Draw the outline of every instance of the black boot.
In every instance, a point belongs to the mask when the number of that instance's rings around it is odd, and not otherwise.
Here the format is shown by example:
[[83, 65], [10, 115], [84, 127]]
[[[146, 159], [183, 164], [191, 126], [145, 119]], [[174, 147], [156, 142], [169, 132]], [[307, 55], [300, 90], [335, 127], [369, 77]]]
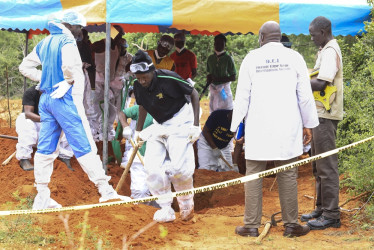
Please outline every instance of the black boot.
[[21, 159], [20, 162], [20, 166], [23, 170], [28, 171], [34, 170], [34, 166], [31, 163], [29, 159]]
[[59, 158], [61, 157], [57, 158], [64, 163], [65, 163], [65, 164], [68, 168], [69, 170], [74, 171], [76, 171], [71, 167], [70, 160], [71, 159], [65, 158]]
[[312, 230], [322, 230], [331, 227], [336, 228], [340, 228], [341, 224], [341, 223], [340, 219], [335, 219], [326, 217], [322, 215], [316, 219], [308, 221], [308, 224], [307, 224], [310, 228]]
[[306, 214], [301, 215], [300, 220], [303, 222], [307, 222], [309, 220], [317, 218], [321, 216], [322, 215], [322, 211], [321, 211], [313, 210], [315, 211], [310, 212], [312, 213]]

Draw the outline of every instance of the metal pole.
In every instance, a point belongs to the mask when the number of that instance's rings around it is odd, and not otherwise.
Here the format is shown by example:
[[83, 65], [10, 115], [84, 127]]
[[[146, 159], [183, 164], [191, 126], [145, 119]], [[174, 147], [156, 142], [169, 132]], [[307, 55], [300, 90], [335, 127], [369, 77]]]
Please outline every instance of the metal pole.
[[109, 107], [108, 100], [109, 92], [110, 70], [110, 58], [111, 38], [110, 33], [111, 27], [110, 23], [106, 23], [106, 32], [105, 53], [105, 72], [104, 93], [104, 101], [103, 134], [103, 167], [106, 173], [107, 172], [108, 154], [108, 118], [109, 114], [108, 113]]
[[[29, 31], [26, 32], [25, 47], [24, 56], [25, 58], [28, 54], [28, 41]], [[27, 88], [27, 79], [28, 78], [24, 77], [24, 94]]]

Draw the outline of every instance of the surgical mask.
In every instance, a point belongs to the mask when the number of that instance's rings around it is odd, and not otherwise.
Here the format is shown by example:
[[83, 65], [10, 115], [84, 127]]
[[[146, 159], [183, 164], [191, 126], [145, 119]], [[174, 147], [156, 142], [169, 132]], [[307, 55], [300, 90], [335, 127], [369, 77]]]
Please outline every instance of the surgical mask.
[[181, 49], [184, 47], [184, 41], [175, 41], [175, 47]]
[[155, 53], [157, 59], [161, 59], [166, 57], [166, 55], [165, 55], [162, 57], [159, 56], [157, 49], [156, 48]]
[[139, 63], [134, 63], [130, 65], [130, 71], [133, 73], [141, 72], [145, 72], [149, 71], [150, 67], [154, 64], [152, 63], [148, 64], [145, 62], [141, 62]]

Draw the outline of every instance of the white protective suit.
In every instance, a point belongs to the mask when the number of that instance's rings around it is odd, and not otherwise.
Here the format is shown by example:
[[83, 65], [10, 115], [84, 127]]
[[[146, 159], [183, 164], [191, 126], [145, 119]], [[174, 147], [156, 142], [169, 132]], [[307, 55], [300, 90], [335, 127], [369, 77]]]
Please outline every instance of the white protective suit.
[[[95, 81], [95, 90], [93, 103], [94, 115], [94, 121], [92, 124], [92, 128], [95, 141], [101, 141], [103, 138], [102, 132], [103, 126], [103, 115], [104, 106], [105, 64], [105, 52], [100, 53], [95, 53], [96, 76]], [[116, 45], [115, 49], [110, 49], [110, 81], [109, 96], [109, 100], [108, 133], [108, 140], [110, 141], [114, 139], [115, 133], [113, 126], [117, 113], [117, 102], [120, 102], [121, 94], [121, 89], [123, 88], [123, 84], [121, 80], [115, 77], [115, 72], [116, 64], [119, 58], [119, 50]]]
[[[225, 162], [221, 159], [216, 157], [212, 154], [212, 150], [213, 150], [206, 140], [202, 132], [201, 134], [198, 141], [197, 140], [198, 153], [199, 169], [203, 169], [215, 171], [220, 172], [229, 171], [234, 170], [227, 166]], [[220, 149], [224, 158], [226, 159], [231, 166], [233, 165], [232, 161], [231, 146], [231, 140], [230, 143], [224, 148]]]
[[[294, 158], [303, 153], [303, 127], [308, 128], [316, 127], [319, 123], [313, 95], [311, 89], [309, 74], [304, 60], [300, 54], [285, 47], [280, 43], [270, 42], [258, 49], [252, 50], [244, 59], [240, 69], [231, 126], [231, 131], [235, 132], [241, 122], [245, 117], [245, 158], [249, 160], [265, 161], [270, 160], [286, 160]], [[288, 93], [297, 93], [291, 97]], [[264, 112], [271, 115], [263, 116]]]
[[[147, 147], [145, 155], [146, 160], [145, 167], [148, 175], [147, 180], [148, 187], [153, 195], [171, 194], [171, 182], [176, 191], [191, 189], [193, 188], [193, 175], [195, 167], [194, 154], [193, 148], [187, 138], [189, 130], [193, 123], [193, 113], [191, 105], [186, 104], [172, 118], [159, 125], [155, 119], [153, 124], [140, 133], [140, 137], [147, 141]], [[194, 207], [193, 194], [182, 196], [177, 197], [178, 202], [181, 210], [188, 210]], [[173, 200], [172, 196], [158, 201], [157, 202], [161, 208], [170, 208], [170, 218], [172, 218], [174, 212], [170, 207]], [[157, 214], [160, 210], [156, 212], [154, 219], [162, 215]], [[165, 164], [168, 157], [170, 160], [170, 164]]]
[[[83, 105], [84, 79], [81, 60], [75, 40], [71, 32], [62, 24], [53, 22], [49, 22], [49, 30], [51, 34], [40, 42], [38, 44], [30, 54], [25, 57], [19, 68], [21, 73], [32, 80], [41, 82], [40, 89], [42, 93], [39, 103], [39, 113], [41, 117], [41, 126], [38, 144], [38, 150], [34, 158], [34, 163], [35, 167], [34, 172], [36, 188], [38, 192], [34, 200], [33, 209], [40, 209], [57, 207], [61, 206], [50, 197], [50, 191], [48, 187], [53, 170], [53, 163], [58, 155], [59, 148], [57, 144], [62, 131], [64, 132], [69, 143], [79, 163], [90, 179], [97, 187], [101, 195], [100, 202], [120, 198], [127, 199], [127, 197], [120, 197], [108, 182], [110, 177], [105, 174], [100, 158], [97, 154], [97, 149], [92, 137], [88, 121], [86, 117]], [[53, 98], [49, 95], [56, 90], [55, 84], [64, 81], [74, 83], [62, 98]], [[38, 65], [42, 65], [43, 71], [37, 69]]]
[[[36, 148], [38, 142], [40, 127], [40, 122], [35, 122], [25, 117], [25, 113], [21, 113], [16, 120], [16, 131], [18, 135], [18, 142], [16, 146], [17, 151], [16, 156], [17, 160], [26, 159], [32, 159], [33, 148]], [[64, 133], [60, 140], [59, 145], [59, 157], [61, 158], [70, 159], [74, 154], [72, 150], [67, 141], [65, 134]]]

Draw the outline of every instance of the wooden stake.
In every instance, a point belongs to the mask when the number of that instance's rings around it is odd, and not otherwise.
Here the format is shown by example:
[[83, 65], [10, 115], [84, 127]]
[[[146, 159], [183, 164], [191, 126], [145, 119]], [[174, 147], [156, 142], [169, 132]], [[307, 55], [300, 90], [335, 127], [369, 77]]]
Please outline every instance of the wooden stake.
[[3, 166], [7, 165], [14, 156], [15, 156], [16, 152], [16, 151], [10, 155], [2, 164], [2, 166]]

